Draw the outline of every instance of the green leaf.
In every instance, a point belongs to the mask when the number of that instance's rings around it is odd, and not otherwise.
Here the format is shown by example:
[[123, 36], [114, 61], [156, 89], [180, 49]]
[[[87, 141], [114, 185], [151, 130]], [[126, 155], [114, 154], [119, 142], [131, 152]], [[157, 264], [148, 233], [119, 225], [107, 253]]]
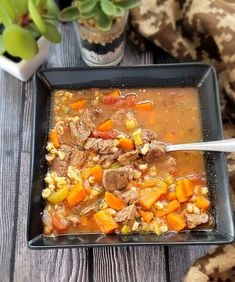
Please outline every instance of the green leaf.
[[16, 13], [21, 15], [27, 12], [28, 10], [28, 0], [11, 0], [11, 2], [15, 8]]
[[5, 27], [11, 24], [12, 24], [12, 20], [10, 16], [6, 12], [4, 9], [5, 8], [0, 7], [0, 23], [2, 23]]
[[137, 7], [140, 3], [140, 1], [138, 0], [123, 0], [116, 2], [116, 5], [127, 10]]
[[31, 23], [25, 27], [24, 28], [30, 31], [35, 39], [37, 40], [41, 35], [40, 31], [39, 31], [34, 23]]
[[29, 60], [31, 59], [37, 54], [38, 50], [37, 44], [31, 32], [17, 25], [13, 24], [5, 28], [3, 34], [3, 43], [5, 47], [7, 52], [11, 55], [17, 57], [21, 57], [22, 59]]
[[125, 13], [125, 9], [121, 8], [123, 7], [116, 6], [116, 12], [114, 16], [117, 17], [123, 17]]
[[96, 20], [96, 24], [97, 28], [103, 31], [105, 31], [110, 30], [110, 29], [112, 25], [112, 19], [101, 10], [100, 10], [97, 15]]
[[45, 38], [49, 40], [50, 42], [55, 43], [60, 43], [61, 41], [61, 35], [57, 28], [55, 24], [53, 24], [50, 22], [46, 22], [46, 33], [43, 34]]
[[111, 16], [115, 16], [116, 12], [116, 8], [114, 4], [108, 0], [101, 0], [101, 8], [103, 12], [107, 15]]
[[0, 35], [0, 55], [2, 55], [5, 51], [5, 49], [3, 43], [2, 35]]
[[98, 0], [86, 0], [82, 1], [79, 5], [79, 9], [81, 13], [86, 13], [91, 11], [95, 6]]
[[90, 11], [86, 13], [81, 13], [81, 18], [85, 19], [89, 19], [93, 17], [98, 13], [99, 7], [98, 2], [95, 7]]
[[29, 0], [28, 6], [30, 15], [33, 21], [37, 27], [38, 29], [41, 33], [45, 33], [46, 31], [46, 26], [38, 10], [33, 2], [33, 0]]
[[64, 9], [60, 12], [58, 19], [59, 18], [60, 21], [64, 22], [68, 22], [78, 19], [80, 15], [79, 11], [77, 7], [68, 7]]
[[46, 5], [46, 1], [48, 0], [34, 0], [34, 3], [36, 7], [42, 8]]
[[48, 14], [53, 16], [57, 18], [59, 14], [59, 9], [55, 1], [53, 0], [47, 0], [46, 5], [47, 11], [48, 9]]
[[11, 19], [12, 21], [15, 17], [15, 13], [14, 8], [9, 0], [0, 0], [0, 6]]

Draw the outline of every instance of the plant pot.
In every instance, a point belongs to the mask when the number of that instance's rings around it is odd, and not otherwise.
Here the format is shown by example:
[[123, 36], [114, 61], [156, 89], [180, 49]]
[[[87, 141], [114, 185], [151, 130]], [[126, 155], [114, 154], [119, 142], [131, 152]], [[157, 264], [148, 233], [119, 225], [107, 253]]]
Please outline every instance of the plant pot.
[[96, 29], [89, 28], [80, 23], [76, 23], [76, 27], [78, 39], [82, 57], [85, 63], [89, 66], [114, 66], [120, 63], [122, 59], [124, 54], [125, 40], [125, 32], [128, 16], [127, 12], [122, 18], [118, 18], [109, 31], [100, 31]]
[[7, 57], [3, 55], [0, 56], [0, 68], [22, 81], [27, 81], [36, 71], [39, 67], [45, 60], [47, 56], [49, 51], [50, 43], [49, 41], [42, 37], [37, 41], [38, 47], [38, 52], [36, 56], [31, 60], [27, 61], [26, 60], [22, 60], [18, 62], [15, 62]]

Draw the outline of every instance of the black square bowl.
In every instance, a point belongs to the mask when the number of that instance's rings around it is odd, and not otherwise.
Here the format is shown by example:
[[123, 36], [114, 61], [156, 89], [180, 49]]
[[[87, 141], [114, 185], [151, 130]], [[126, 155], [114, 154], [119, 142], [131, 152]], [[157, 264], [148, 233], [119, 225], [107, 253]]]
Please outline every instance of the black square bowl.
[[29, 247], [33, 249], [50, 248], [81, 247], [134, 245], [164, 245], [185, 244], [189, 245], [204, 244], [219, 244], [232, 242], [234, 238], [233, 211], [231, 205], [230, 190], [224, 153], [204, 153], [208, 183], [216, 225], [212, 231], [188, 231], [157, 236], [152, 234], [114, 235], [90, 234], [61, 236], [53, 238], [42, 236], [42, 225], [41, 214], [43, 210], [43, 204], [41, 193], [44, 186], [44, 177], [47, 171], [47, 164], [45, 160], [45, 146], [48, 136], [50, 117], [50, 104], [52, 91], [56, 89], [77, 89], [94, 87], [103, 88], [116, 87], [120, 88], [127, 87], [131, 88], [138, 87], [194, 87], [198, 89], [202, 121], [203, 137], [205, 141], [223, 139], [223, 133], [220, 110], [218, 86], [214, 69], [209, 65], [198, 63], [191, 63], [187, 64], [175, 64], [109, 68], [91, 68], [87, 69], [73, 68], [49, 69], [41, 70], [35, 75], [34, 84], [32, 139], [32, 146], [30, 190], [27, 239]]

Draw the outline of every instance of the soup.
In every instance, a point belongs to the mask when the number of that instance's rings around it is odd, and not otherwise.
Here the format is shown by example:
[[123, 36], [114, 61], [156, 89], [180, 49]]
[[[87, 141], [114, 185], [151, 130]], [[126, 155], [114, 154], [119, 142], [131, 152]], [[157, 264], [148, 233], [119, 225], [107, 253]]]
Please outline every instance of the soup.
[[185, 152], [165, 153], [165, 143], [182, 143], [202, 141], [202, 134], [198, 96], [197, 90], [193, 88], [147, 88], [145, 89], [87, 89], [70, 91], [64, 90], [55, 91], [53, 95], [51, 119], [51, 127], [48, 141], [46, 158], [49, 168], [45, 180], [46, 188], [41, 192], [45, 202], [45, 206], [42, 218], [44, 226], [44, 235], [52, 235], [89, 233], [103, 233], [107, 234], [116, 233], [126, 234], [137, 233], [153, 233], [161, 235], [171, 231], [177, 232], [211, 225], [210, 204], [206, 183], [204, 162], [202, 152]]

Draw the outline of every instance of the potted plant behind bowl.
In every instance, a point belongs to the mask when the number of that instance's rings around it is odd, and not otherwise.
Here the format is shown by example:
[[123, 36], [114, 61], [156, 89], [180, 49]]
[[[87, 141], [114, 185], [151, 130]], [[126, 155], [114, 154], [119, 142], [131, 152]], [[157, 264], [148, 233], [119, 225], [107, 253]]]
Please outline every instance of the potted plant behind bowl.
[[57, 43], [61, 42], [61, 36], [56, 26], [59, 10], [54, 0], [1, 0], [0, 9], [0, 67], [12, 75], [23, 81], [27, 81], [47, 57], [49, 49], [50, 42]]
[[82, 0], [80, 1], [74, 1], [71, 6], [66, 8], [59, 13], [59, 20], [66, 22], [76, 20], [77, 31], [78, 35], [80, 48], [82, 57], [85, 63], [90, 66], [113, 66], [118, 64], [124, 56], [125, 32], [128, 16], [128, 11], [133, 8], [138, 6], [140, 1], [138, 0]]

